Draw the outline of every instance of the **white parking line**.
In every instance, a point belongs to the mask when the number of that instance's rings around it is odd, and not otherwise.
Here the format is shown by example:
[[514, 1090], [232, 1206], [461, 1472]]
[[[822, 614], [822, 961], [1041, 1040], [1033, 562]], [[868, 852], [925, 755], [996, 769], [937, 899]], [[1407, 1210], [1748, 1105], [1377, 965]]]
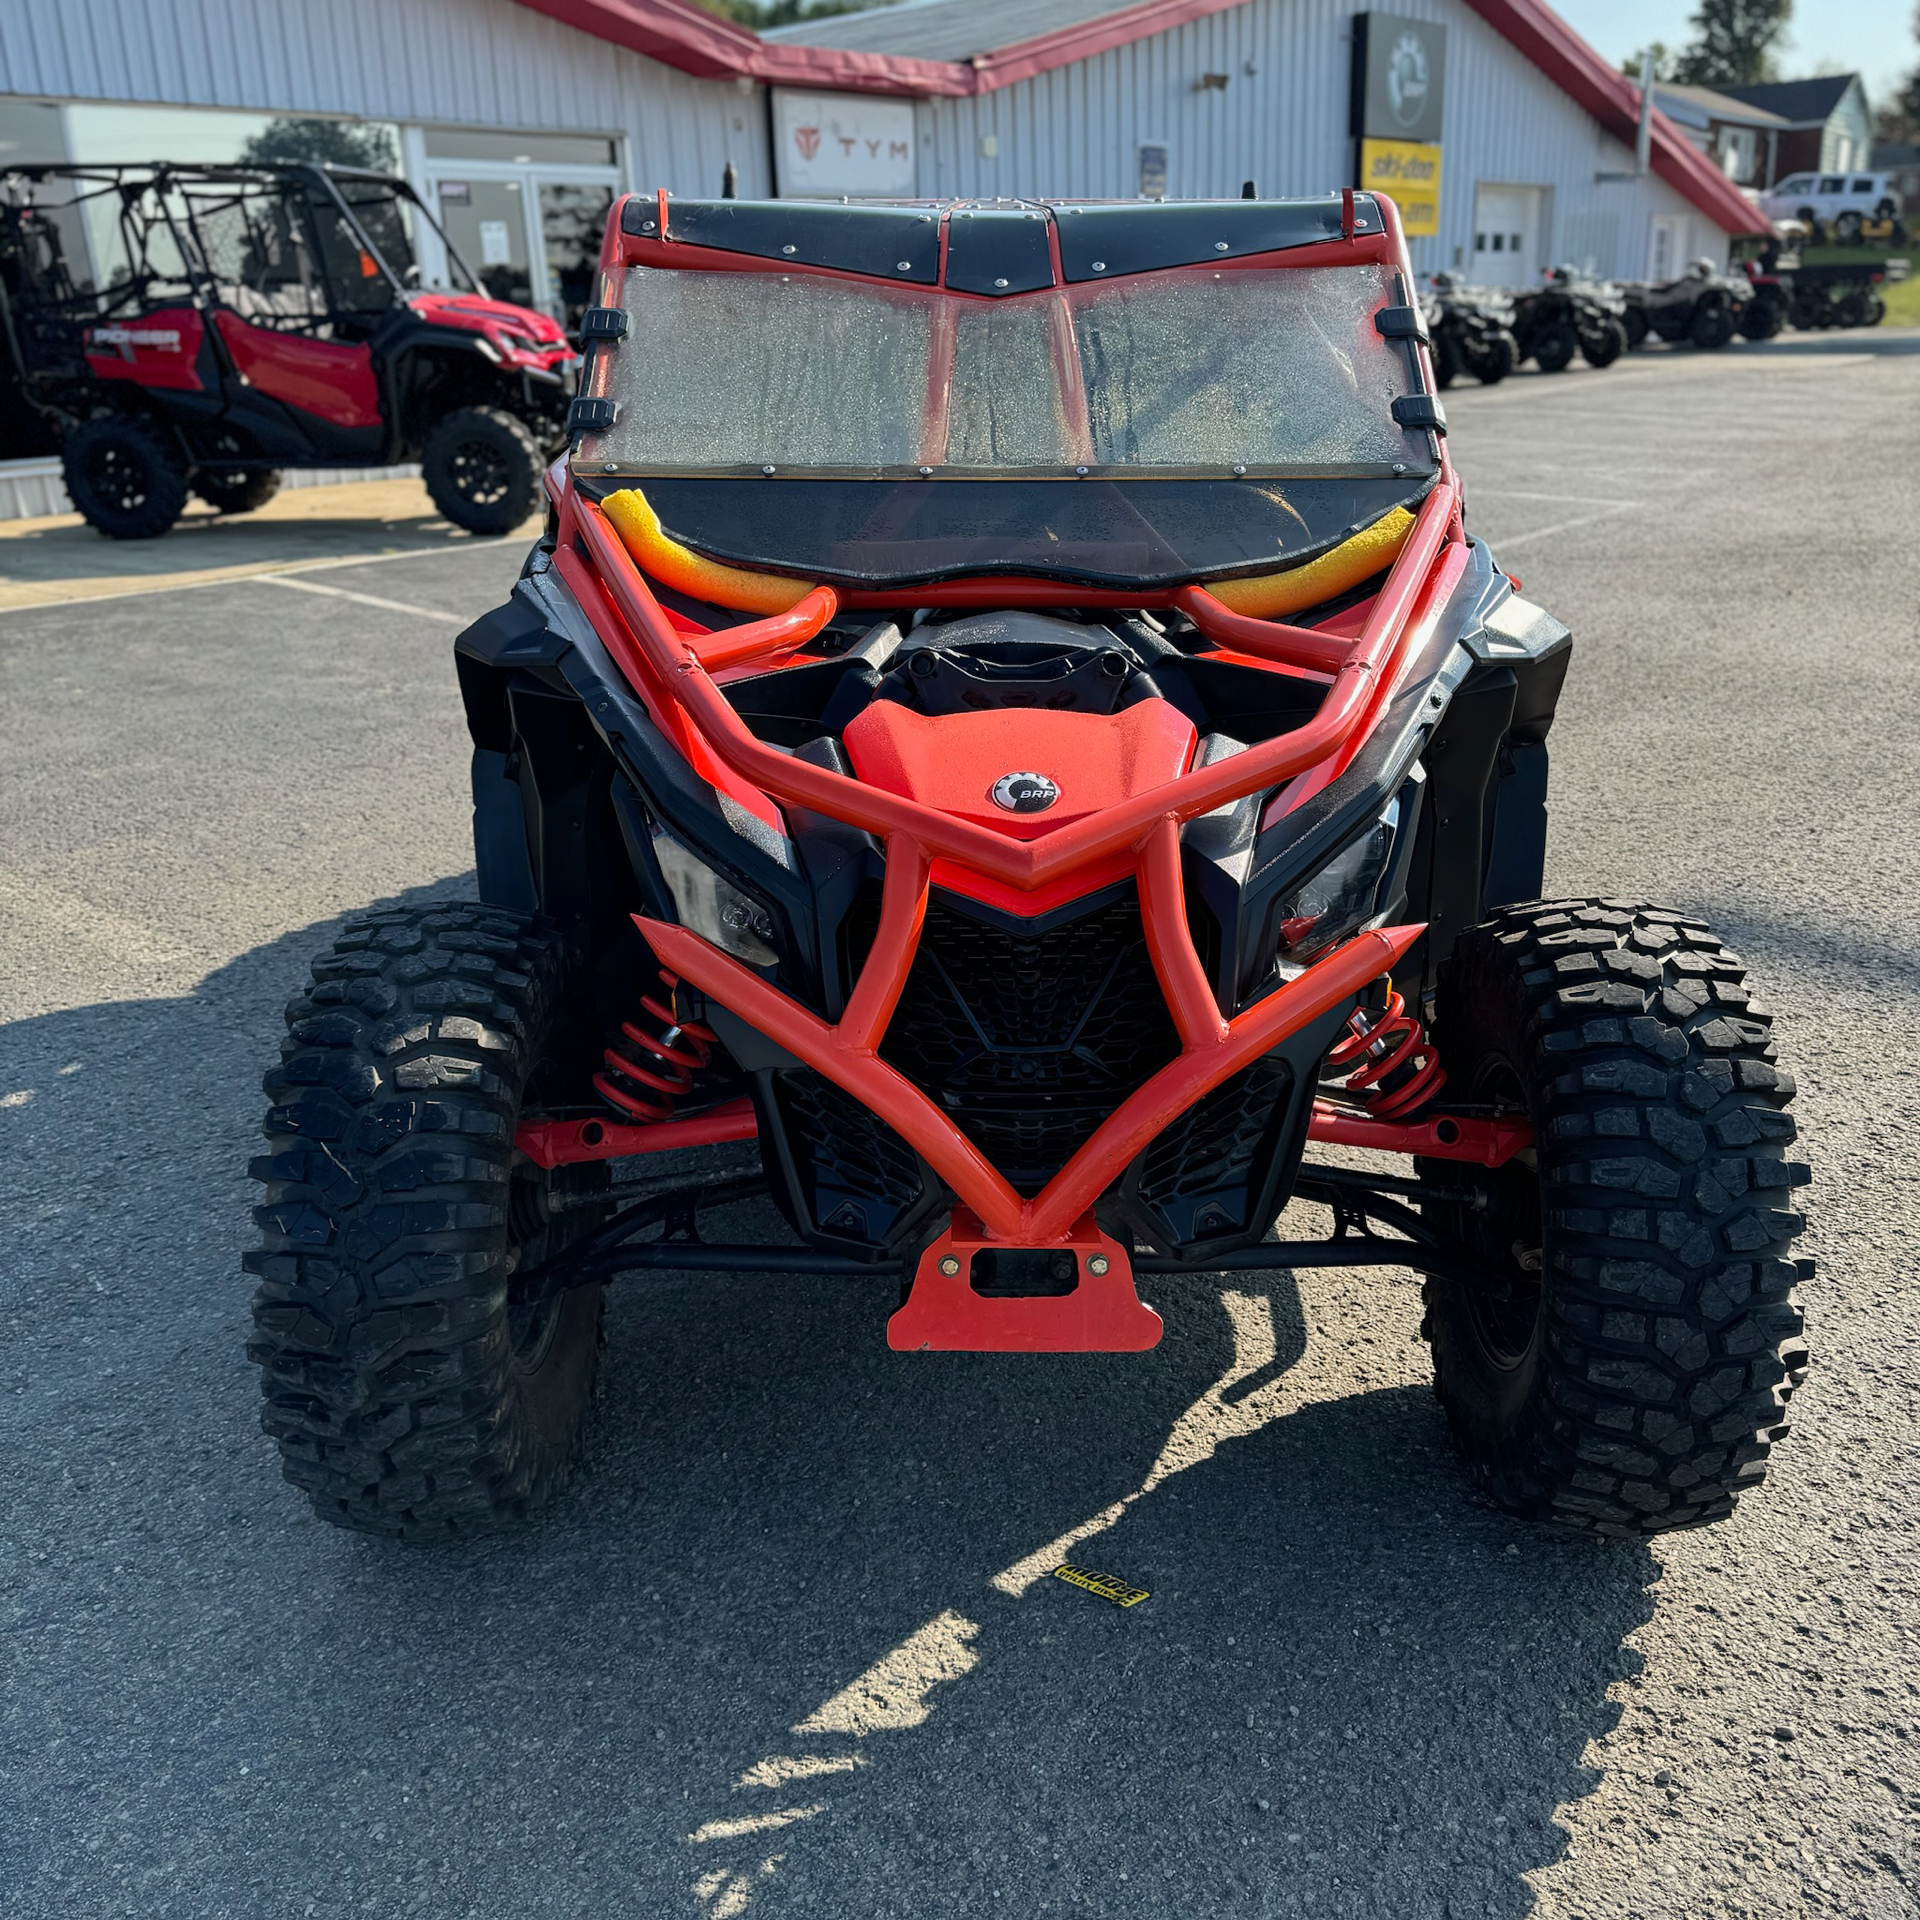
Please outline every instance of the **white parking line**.
[[337, 587], [282, 573], [250, 576], [251, 581], [340, 599], [383, 610], [398, 612], [420, 618], [465, 626], [470, 623], [464, 616]]
[[1576, 517], [1489, 543], [1504, 554], [1520, 546], [1611, 519], [1636, 510], [1638, 503], [1620, 503], [1607, 510]]
[[218, 578], [178, 581], [106, 594], [85, 594], [0, 608], [0, 616], [80, 605], [91, 605], [241, 584], [262, 579], [284, 580], [294, 576], [346, 567], [370, 566], [392, 562], [439, 557], [450, 554], [466, 555], [518, 542], [519, 536], [512, 535], [454, 546], [409, 549], [295, 562], [238, 573], [223, 573]]

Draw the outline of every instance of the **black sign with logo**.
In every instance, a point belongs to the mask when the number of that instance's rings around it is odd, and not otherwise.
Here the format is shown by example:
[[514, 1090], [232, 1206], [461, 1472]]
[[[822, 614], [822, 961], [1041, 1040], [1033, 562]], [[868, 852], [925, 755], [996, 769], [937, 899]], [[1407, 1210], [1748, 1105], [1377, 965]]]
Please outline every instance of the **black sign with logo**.
[[1446, 28], [1432, 22], [1376, 12], [1353, 15], [1352, 134], [1357, 139], [1389, 140], [1439, 144], [1442, 136]]

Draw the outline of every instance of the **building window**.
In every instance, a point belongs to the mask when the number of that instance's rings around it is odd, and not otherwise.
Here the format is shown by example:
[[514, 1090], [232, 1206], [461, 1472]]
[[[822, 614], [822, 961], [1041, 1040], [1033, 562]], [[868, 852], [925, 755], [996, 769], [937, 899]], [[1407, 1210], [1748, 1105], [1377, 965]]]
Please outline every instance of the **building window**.
[[1718, 137], [1719, 162], [1727, 178], [1744, 183], [1753, 173], [1755, 154], [1755, 135], [1753, 129], [1737, 128], [1721, 128]]

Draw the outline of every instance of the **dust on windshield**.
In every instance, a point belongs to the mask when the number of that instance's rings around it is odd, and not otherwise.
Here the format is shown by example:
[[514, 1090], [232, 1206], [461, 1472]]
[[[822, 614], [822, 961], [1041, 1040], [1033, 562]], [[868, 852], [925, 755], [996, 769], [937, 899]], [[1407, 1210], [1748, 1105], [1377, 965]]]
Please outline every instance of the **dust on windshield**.
[[1292, 472], [1431, 466], [1430, 441], [1392, 420], [1392, 400], [1413, 390], [1406, 355], [1375, 329], [1372, 315], [1392, 300], [1389, 269], [1364, 267], [1167, 272], [998, 300], [976, 300], [821, 275], [628, 268], [623, 289], [630, 334], [617, 350], [597, 354], [593, 390], [620, 403], [614, 427], [582, 442], [581, 458], [638, 473], [808, 472], [865, 475], [1037, 476], [1051, 473]]

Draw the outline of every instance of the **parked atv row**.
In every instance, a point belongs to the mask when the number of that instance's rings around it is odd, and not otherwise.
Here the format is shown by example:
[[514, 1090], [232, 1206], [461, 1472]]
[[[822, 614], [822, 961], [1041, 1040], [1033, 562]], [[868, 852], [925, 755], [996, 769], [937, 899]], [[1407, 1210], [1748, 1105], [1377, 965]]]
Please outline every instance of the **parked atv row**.
[[1582, 277], [1569, 267], [1552, 268], [1540, 290], [1521, 293], [1469, 286], [1452, 273], [1436, 274], [1423, 300], [1439, 384], [1444, 389], [1465, 372], [1486, 384], [1496, 383], [1529, 359], [1543, 372], [1563, 372], [1578, 355], [1599, 369], [1611, 365], [1630, 346], [1623, 300], [1610, 284]]
[[1740, 331], [1753, 339], [1769, 338], [1789, 322], [1802, 331], [1878, 325], [1885, 316], [1886, 305], [1879, 288], [1888, 280], [1904, 277], [1905, 261], [1883, 263], [1839, 262], [1804, 265], [1794, 256], [1781, 256], [1776, 249], [1747, 264], [1744, 270], [1754, 292]]
[[477, 535], [506, 535], [538, 510], [543, 469], [562, 445], [579, 359], [564, 330], [549, 316], [488, 298], [441, 233], [454, 290], [420, 291], [412, 233], [432, 218], [403, 180], [357, 170], [300, 164], [203, 167], [159, 165], [28, 167], [0, 174], [0, 384], [60, 447], [68, 495], [87, 522], [112, 539], [158, 538], [176, 522], [192, 493], [228, 515], [257, 509], [275, 494], [283, 468], [373, 467], [418, 460], [434, 504], [450, 522]]

